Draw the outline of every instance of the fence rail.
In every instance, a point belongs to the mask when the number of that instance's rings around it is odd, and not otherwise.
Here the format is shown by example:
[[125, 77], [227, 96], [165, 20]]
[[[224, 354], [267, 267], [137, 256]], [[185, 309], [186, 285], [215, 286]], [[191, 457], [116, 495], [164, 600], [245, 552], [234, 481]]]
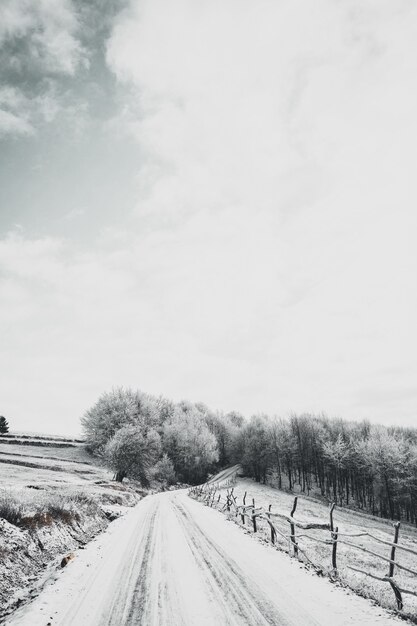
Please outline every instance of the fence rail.
[[[331, 571], [333, 576], [338, 576], [338, 557], [337, 548], [339, 544], [345, 545], [373, 556], [389, 564], [389, 571], [387, 575], [379, 576], [354, 566], [347, 565], [348, 568], [378, 581], [388, 583], [392, 588], [398, 610], [403, 610], [403, 603], [402, 594], [411, 595], [417, 597], [417, 591], [403, 588], [394, 578], [395, 567], [417, 577], [417, 571], [402, 565], [396, 558], [396, 551], [401, 550], [417, 556], [417, 551], [399, 544], [400, 522], [394, 523], [394, 534], [393, 541], [386, 541], [366, 531], [358, 533], [347, 533], [339, 532], [339, 528], [334, 525], [334, 514], [335, 504], [331, 505], [329, 512], [329, 522], [321, 521], [307, 521], [297, 520], [294, 516], [299, 498], [295, 496], [290, 514], [272, 511], [272, 504], [266, 510], [263, 506], [257, 507], [253, 498], [250, 504], [246, 504], [247, 492], [243, 493], [242, 504], [238, 504], [234, 491], [235, 477], [231, 477], [226, 482], [206, 484], [189, 489], [189, 495], [211, 507], [216, 506], [221, 512], [234, 513], [235, 517], [240, 517], [242, 525], [251, 524], [254, 533], [258, 532], [258, 520], [265, 521], [270, 529], [270, 542], [275, 545], [278, 536], [288, 543], [288, 550], [290, 555], [298, 558], [301, 553], [305, 558], [316, 570], [320, 569], [310, 558], [299, 544], [300, 539], [307, 538], [312, 541], [331, 546]], [[346, 539], [353, 539], [361, 537], [368, 537], [391, 548], [389, 557], [359, 545]], [[297, 529], [306, 530], [318, 530], [330, 532], [330, 538], [319, 538], [307, 533], [298, 533]], [[285, 533], [277, 527], [275, 520], [281, 520], [289, 524], [289, 533]], [[222, 488], [227, 490], [225, 495], [219, 492]]]

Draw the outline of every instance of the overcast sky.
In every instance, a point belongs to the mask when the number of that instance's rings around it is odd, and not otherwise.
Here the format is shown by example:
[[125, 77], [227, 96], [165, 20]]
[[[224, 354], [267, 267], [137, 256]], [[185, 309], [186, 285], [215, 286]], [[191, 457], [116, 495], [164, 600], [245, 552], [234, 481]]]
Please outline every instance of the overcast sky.
[[325, 412], [329, 415], [412, 426], [417, 416], [417, 243], [417, 3], [413, 0], [133, 0], [1, 0], [0, 11], [0, 410], [14, 429], [73, 434], [79, 431], [79, 418], [101, 393], [121, 384], [175, 399], [201, 400], [213, 408], [253, 413]]

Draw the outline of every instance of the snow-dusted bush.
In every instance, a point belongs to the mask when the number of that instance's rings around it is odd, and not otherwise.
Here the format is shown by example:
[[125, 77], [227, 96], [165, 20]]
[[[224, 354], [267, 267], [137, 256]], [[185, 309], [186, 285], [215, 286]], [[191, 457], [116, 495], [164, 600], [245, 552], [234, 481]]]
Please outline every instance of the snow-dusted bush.
[[4, 490], [0, 492], [0, 518], [4, 519], [10, 523], [14, 525], [19, 525], [24, 513], [24, 508], [22, 502], [17, 499], [16, 497], [9, 492]]
[[177, 481], [177, 477], [175, 471], [174, 465], [173, 463], [166, 453], [165, 453], [162, 458], [158, 461], [153, 469], [152, 474], [154, 479], [168, 486], [175, 484]]
[[90, 515], [98, 511], [98, 506], [92, 498], [82, 492], [64, 493], [38, 493], [33, 495], [23, 492], [14, 492], [3, 490], [0, 493], [0, 518], [4, 519], [15, 526], [29, 528], [50, 525], [55, 521], [60, 521], [69, 524], [78, 519], [81, 510]]
[[154, 430], [150, 430], [145, 434], [141, 428], [136, 425], [128, 425], [119, 429], [107, 444], [105, 448], [105, 457], [110, 465], [114, 470], [116, 474], [116, 480], [121, 482], [126, 477], [137, 479], [145, 486], [149, 484], [152, 468], [156, 463], [161, 453], [161, 442], [159, 434]]

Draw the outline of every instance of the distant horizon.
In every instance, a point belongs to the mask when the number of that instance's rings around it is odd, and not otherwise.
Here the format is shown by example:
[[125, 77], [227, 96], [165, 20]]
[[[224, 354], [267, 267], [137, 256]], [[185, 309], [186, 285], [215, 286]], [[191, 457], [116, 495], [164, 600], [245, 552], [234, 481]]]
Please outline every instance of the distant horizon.
[[[285, 414], [279, 414], [275, 412], [256, 411], [249, 414], [233, 409], [225, 411], [218, 407], [213, 407], [205, 403], [198, 400], [191, 400], [188, 398], [183, 398], [175, 400], [162, 394], [148, 394], [157, 397], [162, 397], [170, 401], [177, 402], [185, 401], [195, 404], [204, 403], [210, 411], [223, 413], [238, 412], [245, 420], [249, 420], [252, 416], [261, 415], [266, 415], [270, 418], [288, 419], [293, 415], [308, 415], [316, 417], [324, 417], [331, 420], [342, 420], [348, 423], [354, 423], [367, 422], [374, 426], [380, 426], [388, 428], [406, 428], [417, 430], [417, 424], [398, 421], [394, 423], [383, 423], [380, 421], [362, 417], [353, 417], [337, 415], [332, 415], [324, 411], [302, 411], [298, 412], [290, 411]], [[82, 414], [79, 419], [79, 430], [47, 431], [39, 431], [22, 428], [16, 429], [13, 428], [9, 418], [5, 415], [9, 422], [10, 429], [9, 433], [13, 435], [29, 435], [48, 436], [60, 438], [68, 437], [75, 438], [83, 438], [83, 433], [81, 425]], [[134, 391], [140, 391], [146, 394], [148, 393], [141, 389], [134, 389]], [[85, 413], [94, 403], [85, 409]]]

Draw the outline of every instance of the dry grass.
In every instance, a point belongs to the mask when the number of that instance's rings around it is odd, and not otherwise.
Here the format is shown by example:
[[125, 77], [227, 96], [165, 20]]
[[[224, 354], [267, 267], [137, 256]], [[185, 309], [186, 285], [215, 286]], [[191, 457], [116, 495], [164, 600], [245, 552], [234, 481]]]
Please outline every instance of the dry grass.
[[4, 491], [0, 493], [0, 519], [4, 519], [13, 525], [18, 526], [24, 514], [24, 510], [23, 503], [21, 502], [14, 496], [9, 492]]
[[93, 499], [83, 492], [75, 492], [67, 494], [50, 493], [32, 494], [25, 492], [14, 492], [3, 490], [0, 493], [0, 518], [4, 519], [15, 526], [26, 529], [32, 529], [51, 525], [58, 521], [69, 525], [80, 519], [79, 510], [81, 509], [90, 514], [97, 512], [98, 508]]

